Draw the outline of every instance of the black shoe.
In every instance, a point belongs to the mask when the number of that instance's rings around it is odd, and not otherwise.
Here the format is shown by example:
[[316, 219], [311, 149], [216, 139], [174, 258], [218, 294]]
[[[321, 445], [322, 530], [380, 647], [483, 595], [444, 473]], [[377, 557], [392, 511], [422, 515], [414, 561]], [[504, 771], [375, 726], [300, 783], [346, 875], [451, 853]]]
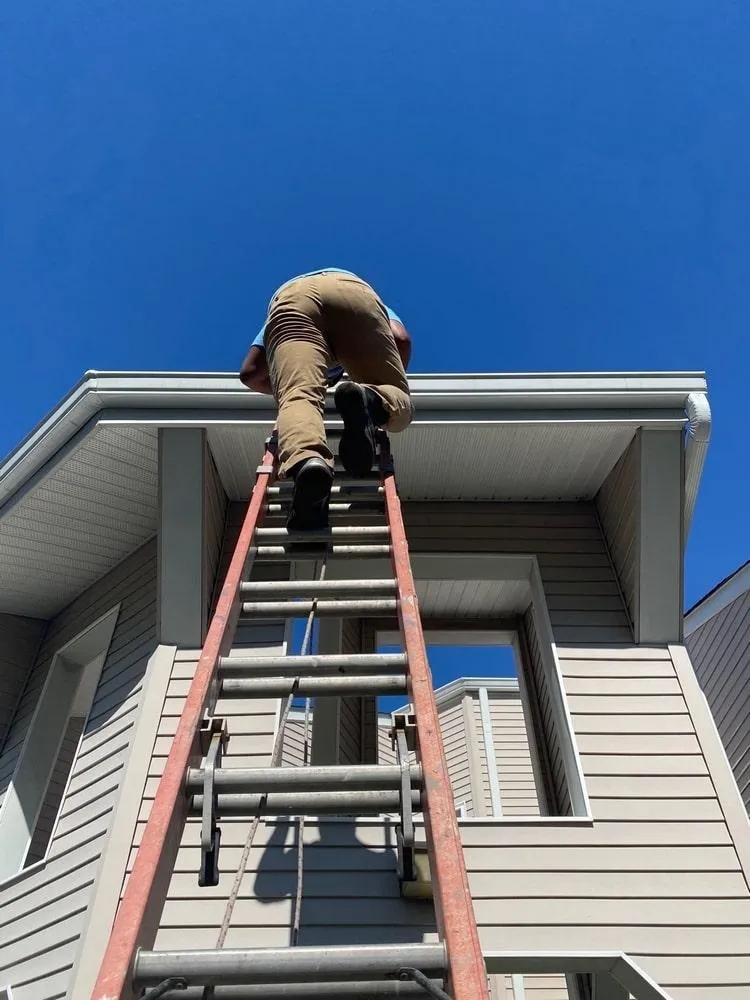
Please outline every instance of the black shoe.
[[332, 470], [322, 459], [313, 457], [304, 461], [297, 466], [293, 473], [295, 483], [292, 500], [292, 509], [287, 521], [287, 530], [292, 531], [325, 531], [329, 525], [329, 500], [333, 476]]
[[340, 443], [338, 453], [345, 470], [354, 477], [362, 477], [371, 472], [376, 452], [376, 428], [387, 423], [387, 416], [381, 400], [373, 390], [365, 388], [354, 382], [347, 381], [339, 383], [334, 394], [335, 405], [344, 422], [344, 429]]

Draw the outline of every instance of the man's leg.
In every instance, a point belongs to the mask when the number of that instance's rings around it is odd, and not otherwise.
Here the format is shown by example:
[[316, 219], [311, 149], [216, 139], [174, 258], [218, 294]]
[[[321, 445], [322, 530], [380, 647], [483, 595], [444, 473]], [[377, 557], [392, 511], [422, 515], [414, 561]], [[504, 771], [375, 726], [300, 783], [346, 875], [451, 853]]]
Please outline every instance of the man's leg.
[[362, 280], [343, 275], [327, 274], [321, 277], [320, 287], [325, 328], [337, 359], [343, 364], [354, 383], [340, 383], [335, 395], [337, 408], [343, 417], [345, 428], [339, 450], [343, 465], [354, 475], [366, 474], [371, 468], [374, 458], [374, 426], [386, 426], [389, 431], [401, 431], [407, 427], [413, 415], [407, 378], [392, 333], [386, 308], [373, 289]]
[[326, 373], [331, 357], [322, 329], [320, 304], [311, 279], [303, 279], [283, 289], [271, 304], [266, 329], [266, 347], [271, 381], [278, 408], [279, 459], [281, 476], [288, 477], [300, 462], [313, 457], [322, 458], [329, 467], [333, 468], [333, 457], [327, 445], [323, 420], [326, 386]]
[[326, 372], [330, 359], [330, 353], [321, 329], [319, 300], [308, 278], [284, 288], [271, 304], [266, 328], [266, 346], [271, 382], [278, 407], [278, 427], [280, 472], [283, 478], [294, 477], [295, 483], [291, 513], [286, 526], [291, 530], [317, 530], [328, 526], [328, 501], [333, 475], [333, 458], [326, 442], [323, 419], [326, 385]]

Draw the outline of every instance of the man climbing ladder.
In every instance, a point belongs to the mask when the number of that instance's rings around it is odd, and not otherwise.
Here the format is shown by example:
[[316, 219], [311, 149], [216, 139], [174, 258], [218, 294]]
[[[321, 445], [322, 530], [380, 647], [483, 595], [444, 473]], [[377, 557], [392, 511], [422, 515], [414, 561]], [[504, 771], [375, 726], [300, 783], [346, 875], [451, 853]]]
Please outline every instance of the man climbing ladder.
[[280, 476], [294, 479], [293, 501], [287, 525], [290, 530], [320, 530], [328, 527], [328, 503], [333, 477], [333, 457], [326, 441], [323, 419], [326, 386], [345, 370], [353, 381], [340, 382], [335, 393], [335, 405], [345, 423], [338, 454], [347, 473], [362, 477], [371, 471], [375, 456], [375, 428], [382, 427], [398, 432], [409, 426], [413, 412], [405, 370], [411, 357], [411, 338], [399, 317], [383, 303], [375, 291], [353, 272], [329, 269], [298, 276], [280, 287], [271, 300], [266, 322], [253, 342], [239, 374], [245, 386], [274, 396], [278, 406]]

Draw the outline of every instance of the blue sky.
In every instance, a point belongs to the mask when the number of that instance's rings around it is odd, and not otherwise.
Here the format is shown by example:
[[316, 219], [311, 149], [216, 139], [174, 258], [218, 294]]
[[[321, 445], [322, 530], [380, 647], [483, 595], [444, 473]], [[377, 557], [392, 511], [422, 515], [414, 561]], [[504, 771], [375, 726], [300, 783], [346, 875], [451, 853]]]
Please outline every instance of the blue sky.
[[87, 369], [236, 370], [276, 285], [291, 274], [325, 265], [349, 267], [371, 280], [406, 321], [415, 339], [414, 371], [708, 370], [715, 431], [689, 548], [686, 596], [688, 604], [748, 557], [746, 405], [750, 303], [750, 128], [750, 4], [725, 0], [495, 0], [491, 2], [283, 0], [276, 4], [63, 0], [5, 5], [0, 24], [0, 315], [4, 370], [0, 452], [7, 452]]

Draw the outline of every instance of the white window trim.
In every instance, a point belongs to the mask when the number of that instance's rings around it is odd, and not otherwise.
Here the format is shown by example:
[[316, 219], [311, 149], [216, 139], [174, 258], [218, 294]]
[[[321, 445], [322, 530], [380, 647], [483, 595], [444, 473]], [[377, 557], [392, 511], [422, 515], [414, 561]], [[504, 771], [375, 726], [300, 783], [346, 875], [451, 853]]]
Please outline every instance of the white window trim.
[[[447, 579], [524, 580], [528, 581], [533, 618], [539, 641], [545, 678], [549, 687], [553, 718], [558, 735], [573, 812], [573, 817], [548, 816], [534, 817], [513, 816], [469, 817], [459, 823], [502, 823], [507, 824], [537, 822], [564, 824], [573, 821], [590, 825], [593, 821], [584, 774], [576, 741], [537, 557], [533, 555], [431, 553], [427, 554], [418, 553], [412, 556], [415, 579]], [[468, 629], [458, 629], [426, 631], [427, 643], [467, 645], [486, 645], [504, 642], [515, 647], [517, 657], [519, 652], [515, 634], [504, 629]], [[391, 631], [378, 632], [378, 644], [398, 644], [401, 640], [400, 633]]]
[[[51, 771], [37, 797], [33, 818], [30, 822], [25, 818], [16, 788], [19, 779], [23, 778], [23, 769], [33, 769], [35, 762], [33, 758], [36, 727], [47, 695], [60, 664], [66, 661], [81, 668], [101, 656], [103, 667], [113, 636], [120, 608], [118, 603], [55, 651], [26, 733], [13, 775], [0, 808], [0, 838], [3, 848], [0, 858], [0, 887], [17, 880], [45, 865], [48, 860], [80, 747], [80, 741], [69, 772], [57, 816], [43, 858], [26, 867], [23, 866], [39, 817]], [[90, 713], [90, 706], [83, 729], [84, 734]], [[60, 743], [52, 758], [56, 759]], [[65, 731], [62, 727], [60, 741]]]

